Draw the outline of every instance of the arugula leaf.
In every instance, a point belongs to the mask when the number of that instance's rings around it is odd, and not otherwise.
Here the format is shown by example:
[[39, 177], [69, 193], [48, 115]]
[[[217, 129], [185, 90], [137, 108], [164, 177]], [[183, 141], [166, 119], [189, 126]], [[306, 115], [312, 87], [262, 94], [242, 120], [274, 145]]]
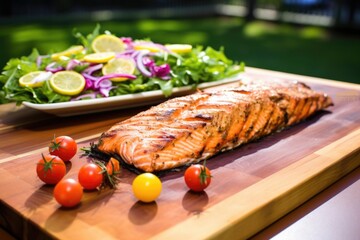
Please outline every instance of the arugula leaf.
[[46, 103], [50, 103], [63, 102], [70, 101], [71, 97], [55, 93], [50, 86], [49, 81], [45, 81], [45, 82], [40, 89], [42, 93], [47, 100]]
[[152, 83], [159, 86], [163, 93], [165, 97], [167, 97], [171, 96], [173, 88], [173, 86], [172, 81], [167, 81], [161, 80], [154, 78], [151, 79]]
[[25, 57], [10, 59], [4, 68], [0, 80], [4, 83], [3, 88], [3, 94], [6, 99], [10, 100], [15, 101], [19, 104], [23, 101], [33, 101], [33, 99], [38, 100], [36, 92], [31, 88], [26, 88], [20, 87], [18, 81], [21, 76], [28, 73], [33, 71], [37, 71], [38, 69], [36, 65], [36, 59], [39, 54], [35, 48], [28, 57]]
[[3, 84], [1, 95], [3, 96], [2, 102], [15, 101], [19, 105], [24, 101], [39, 103], [48, 103], [69, 101], [71, 97], [58, 94], [53, 91], [46, 80], [42, 87], [35, 88], [27, 87], [20, 87], [19, 82], [20, 77], [30, 72], [41, 70], [37, 67], [36, 60], [40, 56], [37, 49], [33, 49], [32, 53], [26, 57], [16, 58], [10, 59], [4, 68], [0, 80]]
[[222, 48], [218, 51], [208, 46], [204, 51], [202, 46], [199, 46], [191, 52], [183, 56], [164, 54], [158, 54], [157, 64], [161, 64], [167, 62], [171, 67], [171, 71], [173, 79], [173, 87], [178, 87], [206, 82], [216, 81], [225, 78], [243, 71], [245, 69], [226, 57], [224, 53], [224, 49]]
[[88, 34], [86, 37], [81, 33], [76, 30], [78, 29], [74, 29], [73, 32], [74, 37], [77, 38], [80, 43], [85, 47], [86, 51], [86, 53], [91, 53], [93, 52], [91, 46], [92, 41], [99, 35], [100, 29], [100, 24], [97, 24], [92, 33]]

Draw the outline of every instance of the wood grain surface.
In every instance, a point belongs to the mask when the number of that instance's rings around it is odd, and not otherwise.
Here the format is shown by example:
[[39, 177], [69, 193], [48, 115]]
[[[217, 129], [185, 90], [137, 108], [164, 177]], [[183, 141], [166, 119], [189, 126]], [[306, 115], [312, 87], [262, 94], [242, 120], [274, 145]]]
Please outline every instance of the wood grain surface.
[[[205, 193], [197, 194], [188, 191], [183, 181], [183, 172], [172, 172], [160, 177], [163, 183], [163, 192], [155, 203], [145, 204], [136, 201], [131, 191], [131, 183], [136, 175], [126, 169], [122, 169], [121, 182], [116, 190], [106, 189], [100, 192], [86, 192], [80, 205], [72, 209], [65, 209], [59, 206], [52, 196], [53, 187], [44, 185], [36, 178], [35, 167], [41, 153], [45, 153], [49, 142], [55, 135], [71, 135], [78, 143], [80, 148], [88, 146], [113, 124], [146, 109], [146, 107], [61, 118], [10, 104], [0, 106], [1, 121], [0, 126], [1, 141], [0, 146], [0, 204], [1, 215], [0, 224], [17, 238], [33, 239], [38, 237], [68, 239], [98, 238], [105, 239], [162, 239], [247, 238], [273, 222], [299, 205], [355, 168], [360, 165], [360, 86], [358, 85], [251, 68], [247, 68], [247, 74], [252, 77], [283, 78], [305, 82], [315, 89], [328, 93], [334, 100], [335, 106], [318, 113], [305, 121], [281, 132], [265, 137], [258, 141], [244, 145], [234, 150], [217, 155], [207, 162], [213, 176], [212, 183]], [[77, 170], [88, 160], [79, 153], [67, 166], [68, 170], [67, 177], [77, 178]]]

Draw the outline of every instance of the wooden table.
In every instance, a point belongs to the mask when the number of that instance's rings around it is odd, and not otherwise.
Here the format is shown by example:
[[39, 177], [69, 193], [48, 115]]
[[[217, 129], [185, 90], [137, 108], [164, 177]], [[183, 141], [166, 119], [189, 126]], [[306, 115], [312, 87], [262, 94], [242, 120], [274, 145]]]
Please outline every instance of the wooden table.
[[[213, 180], [211, 185], [203, 194], [195, 194], [187, 190], [183, 182], [182, 172], [173, 172], [161, 177], [163, 184], [163, 192], [156, 202], [148, 204], [138, 203], [131, 193], [131, 182], [136, 175], [123, 168], [120, 184], [116, 190], [106, 189], [100, 192], [86, 192], [79, 207], [71, 209], [65, 209], [59, 206], [52, 196], [53, 187], [44, 185], [36, 178], [35, 167], [41, 153], [46, 153], [48, 144], [55, 134], [72, 136], [80, 147], [85, 147], [96, 141], [100, 134], [113, 124], [148, 108], [144, 107], [62, 118], [11, 104], [0, 105], [1, 122], [0, 127], [0, 191], [1, 227], [17, 238], [34, 239], [38, 237], [68, 239], [192, 239], [217, 238], [223, 239], [264, 238], [271, 236], [295, 236], [301, 239], [310, 237], [306, 232], [292, 230], [303, 220], [302, 228], [312, 227], [308, 216], [320, 208], [326, 208], [327, 200], [338, 198], [337, 193], [350, 203], [354, 201], [350, 193], [359, 193], [360, 159], [360, 85], [333, 81], [251, 68], [247, 68], [246, 73], [252, 77], [264, 77], [283, 78], [305, 82], [315, 89], [327, 92], [334, 100], [335, 106], [317, 114], [305, 121], [281, 132], [265, 137], [258, 142], [245, 145], [235, 150], [220, 154], [208, 161], [208, 167], [212, 170]], [[76, 178], [78, 169], [88, 160], [79, 152], [68, 166], [69, 171], [66, 177]], [[328, 214], [319, 212], [316, 219], [327, 219]], [[336, 203], [329, 208], [339, 207]]]
[[290, 239], [294, 240], [299, 239], [318, 239], [339, 240], [344, 239], [351, 240], [355, 240], [359, 239], [360, 220], [360, 206], [358, 200], [360, 197], [360, 168], [358, 167], [349, 174], [339, 180], [323, 191], [318, 194], [302, 205], [265, 229], [261, 231], [251, 238], [252, 240], [259, 239], [270, 239], [277, 240]]

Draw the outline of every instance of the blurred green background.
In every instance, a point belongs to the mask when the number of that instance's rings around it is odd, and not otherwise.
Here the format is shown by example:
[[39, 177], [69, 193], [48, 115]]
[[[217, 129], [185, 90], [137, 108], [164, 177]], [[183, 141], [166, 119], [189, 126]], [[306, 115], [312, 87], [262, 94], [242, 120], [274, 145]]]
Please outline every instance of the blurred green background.
[[49, 18], [20, 18], [0, 19], [0, 44], [1, 48], [0, 65], [4, 66], [11, 57], [18, 57], [29, 54], [33, 48], [37, 48], [41, 54], [63, 50], [73, 44], [77, 43], [73, 35], [74, 28], [86, 35], [92, 31], [96, 24], [100, 23], [102, 31], [108, 30], [119, 36], [128, 36], [134, 38], [148, 38], [161, 43], [183, 43], [198, 44], [218, 48], [223, 46], [228, 57], [238, 61], [244, 61], [249, 66], [324, 78], [356, 83], [360, 83], [360, 38], [358, 33], [334, 32], [331, 28], [311, 25], [303, 25], [280, 22], [259, 20], [247, 21], [243, 17], [213, 15], [209, 16], [195, 17], [184, 16], [156, 18], [142, 17], [126, 19], [115, 17], [104, 20], [92, 17], [84, 18], [69, 17], [59, 15]]

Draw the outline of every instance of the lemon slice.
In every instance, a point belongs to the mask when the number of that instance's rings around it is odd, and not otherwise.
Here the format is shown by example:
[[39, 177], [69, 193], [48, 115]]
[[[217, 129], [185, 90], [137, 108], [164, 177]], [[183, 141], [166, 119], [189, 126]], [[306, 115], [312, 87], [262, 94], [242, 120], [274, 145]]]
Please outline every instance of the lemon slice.
[[49, 80], [52, 75], [52, 73], [51, 72], [41, 71], [35, 71], [26, 74], [19, 79], [19, 85], [23, 87], [31, 87], [33, 88], [42, 86], [44, 81]]
[[150, 43], [149, 44], [145, 43], [140, 43], [142, 44], [137, 44], [133, 47], [134, 49], [139, 51], [142, 50], [147, 50], [151, 52], [159, 52], [161, 49], [155, 45], [154, 45]]
[[182, 53], [186, 53], [191, 52], [192, 48], [192, 45], [188, 44], [168, 44], [164, 46], [166, 47], [166, 48], [173, 52], [181, 54]]
[[93, 63], [105, 63], [109, 61], [110, 60], [115, 57], [115, 53], [113, 52], [103, 52], [99, 53], [96, 53], [85, 55], [84, 58], [85, 61]]
[[[114, 73], [125, 74], [132, 74], [135, 72], [135, 68], [136, 68], [134, 60], [129, 58], [113, 58], [115, 59], [111, 59], [102, 69], [102, 71], [103, 75], [114, 74]], [[127, 78], [113, 78], [110, 80], [115, 81], [123, 81], [129, 79]]]
[[84, 77], [80, 74], [76, 72], [72, 71], [61, 71], [52, 75], [50, 79], [50, 86], [52, 87], [55, 92], [65, 95], [73, 96], [78, 94], [84, 89], [85, 85], [85, 81]]
[[121, 39], [117, 37], [116, 36], [103, 34], [104, 35], [100, 35], [95, 38], [92, 43], [91, 46], [94, 52], [98, 53], [103, 52], [121, 52], [125, 50], [125, 45]]
[[84, 49], [85, 48], [81, 45], [75, 45], [61, 52], [55, 53], [51, 55], [52, 60], [58, 60], [62, 58], [60, 57], [68, 57], [75, 54], [81, 53]]

